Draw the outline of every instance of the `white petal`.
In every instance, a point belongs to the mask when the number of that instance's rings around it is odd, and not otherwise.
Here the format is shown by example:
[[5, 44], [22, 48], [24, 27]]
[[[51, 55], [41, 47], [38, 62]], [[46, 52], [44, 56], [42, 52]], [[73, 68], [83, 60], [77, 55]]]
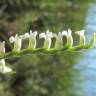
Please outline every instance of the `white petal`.
[[33, 34], [31, 30], [30, 29], [30, 33], [29, 38], [30, 36], [33, 37], [35, 36], [36, 38], [37, 33], [38, 35], [37, 31], [34, 31]]
[[18, 38], [18, 34], [16, 34], [15, 37], [16, 40]]
[[68, 34], [71, 35], [72, 33], [72, 32], [69, 28], [68, 30]]
[[4, 69], [4, 73], [7, 73], [12, 71], [12, 69], [8, 67], [5, 66]]
[[85, 36], [84, 35], [85, 30], [81, 30], [80, 35], [81, 35]]
[[32, 30], [30, 30], [30, 34], [32, 34]]
[[5, 41], [4, 42], [3, 40], [2, 45], [5, 49]]
[[58, 35], [62, 35], [61, 31], [60, 33], [59, 31]]
[[0, 66], [5, 66], [5, 60], [4, 59], [0, 59]]
[[62, 35], [65, 36], [67, 36], [68, 32], [67, 34], [67, 31], [62, 31]]
[[18, 39], [23, 39], [23, 35], [19, 35], [17, 38], [17, 39], [20, 38]]
[[32, 33], [36, 36], [38, 33], [39, 32], [35, 31]]
[[48, 34], [48, 32], [45, 34], [51, 37], [52, 37], [52, 32], [49, 32]]
[[23, 39], [25, 39], [29, 38], [29, 33], [25, 33], [23, 36]]
[[16, 41], [16, 40], [12, 35], [9, 39], [9, 42], [12, 43]]
[[53, 33], [51, 31], [50, 33], [48, 29], [46, 32], [46, 37], [48, 38], [52, 38], [53, 36], [52, 37]]
[[50, 31], [48, 29], [46, 32], [46, 35], [50, 33]]
[[1, 42], [0, 43], [0, 56], [3, 56], [5, 53], [5, 41]]
[[12, 71], [12, 69], [8, 67], [4, 66], [6, 67], [0, 66], [0, 72], [3, 73], [8, 73]]
[[17, 38], [16, 42], [15, 40], [13, 51], [15, 51], [19, 52], [21, 48], [22, 44], [22, 39], [21, 38]]
[[57, 35], [56, 33], [52, 33], [52, 36], [50, 37], [54, 38], [55, 37], [56, 39]]
[[84, 36], [84, 30], [82, 30], [74, 32], [80, 36]]
[[39, 36], [39, 38], [45, 38], [45, 33], [40, 33]]

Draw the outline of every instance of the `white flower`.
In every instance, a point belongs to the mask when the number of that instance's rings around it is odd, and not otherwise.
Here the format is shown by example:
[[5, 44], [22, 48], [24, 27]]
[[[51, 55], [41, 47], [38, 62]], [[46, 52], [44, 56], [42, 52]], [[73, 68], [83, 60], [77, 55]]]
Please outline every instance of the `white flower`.
[[[2, 73], [6, 73], [12, 71], [11, 69], [5, 66], [5, 59], [0, 59], [0, 72]], [[5, 52], [5, 41], [1, 42], [0, 40], [0, 55], [1, 57], [4, 56]]]
[[4, 59], [0, 59], [0, 66], [5, 66], [5, 60]]
[[60, 31], [56, 37], [55, 48], [62, 48], [63, 46], [63, 35]]
[[80, 45], [83, 46], [85, 45], [85, 41], [84, 30], [82, 30], [74, 32], [80, 36]]
[[69, 28], [68, 31], [62, 31], [62, 35], [67, 37], [67, 44], [65, 44], [69, 47], [72, 47], [73, 43], [72, 32]]
[[46, 33], [43, 33], [39, 34], [39, 38], [44, 38], [45, 39], [44, 43], [44, 47], [45, 49], [49, 49], [51, 46], [51, 38], [52, 38], [56, 35], [52, 34], [53, 33], [48, 31], [50, 30], [47, 30]]
[[29, 40], [29, 44], [28, 48], [31, 49], [35, 49], [36, 47], [36, 41], [37, 31], [34, 31], [33, 34], [31, 30], [30, 29]]
[[62, 31], [62, 35], [67, 37], [68, 34], [67, 31], [63, 30], [65, 31]]
[[12, 72], [12, 69], [8, 67], [4, 66], [0, 66], [0, 72], [3, 73], [7, 73]]
[[5, 41], [1, 42], [0, 40], [0, 56], [3, 56], [5, 53]]
[[13, 36], [9, 38], [10, 43], [13, 43], [14, 41], [14, 46], [13, 51], [15, 52], [19, 52], [21, 48], [22, 44], [23, 35], [18, 36], [18, 34], [16, 34], [14, 38]]
[[23, 39], [25, 39], [29, 38], [29, 33], [24, 33], [26, 34], [22, 35], [23, 37]]
[[90, 48], [92, 48], [94, 46], [95, 42], [96, 33], [94, 32], [90, 38], [89, 43], [86, 45]]
[[3, 73], [8, 73], [12, 71], [12, 69], [8, 67], [5, 66], [5, 60], [4, 59], [0, 59], [0, 72]]

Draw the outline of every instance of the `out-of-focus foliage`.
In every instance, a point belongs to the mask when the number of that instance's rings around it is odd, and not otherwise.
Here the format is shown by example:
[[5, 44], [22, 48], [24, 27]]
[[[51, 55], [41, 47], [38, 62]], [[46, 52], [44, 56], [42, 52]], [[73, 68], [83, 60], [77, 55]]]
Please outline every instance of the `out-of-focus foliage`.
[[[76, 83], [75, 79], [76, 75], [79, 75], [79, 71], [73, 68], [74, 64], [78, 61], [81, 55], [77, 52], [75, 53], [71, 52], [73, 53], [65, 53], [49, 55], [43, 55], [41, 54], [37, 55], [27, 56], [20, 58], [18, 58], [7, 60], [9, 63], [17, 73], [13, 75], [6, 78], [6, 76], [2, 77], [0, 85], [0, 96], [33, 96], [77, 96], [75, 90], [76, 92], [75, 83]], [[70, 28], [74, 30], [78, 30], [83, 28], [84, 24], [84, 21], [89, 0], [80, 1], [82, 0], [0, 0], [0, 40], [4, 40], [8, 43], [6, 44], [7, 52], [11, 47], [8, 41], [8, 37], [17, 33], [21, 34], [30, 30], [30, 29], [35, 30], [37, 30], [41, 32], [47, 30], [45, 29], [50, 29], [50, 31], [57, 32], [61, 31], [64, 29]], [[23, 43], [23, 48], [27, 45], [26, 41], [24, 42]], [[38, 42], [40, 47], [42, 44], [42, 40]], [[2, 84], [5, 83], [4, 85]]]

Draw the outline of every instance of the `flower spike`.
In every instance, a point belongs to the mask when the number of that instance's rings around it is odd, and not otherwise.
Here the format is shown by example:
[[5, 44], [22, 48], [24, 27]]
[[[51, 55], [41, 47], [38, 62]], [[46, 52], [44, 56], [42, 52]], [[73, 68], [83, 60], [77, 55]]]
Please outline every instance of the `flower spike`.
[[[48, 29], [46, 32], [47, 33], [41, 33], [39, 34], [39, 38], [44, 38], [44, 43], [43, 48], [36, 48], [36, 41], [37, 31], [32, 32], [31, 30], [30, 33], [26, 33], [23, 35], [18, 35], [20, 36], [16, 35], [14, 38], [13, 36], [9, 38], [10, 43], [14, 43], [14, 45], [13, 52], [9, 52], [3, 56], [1, 55], [1, 57], [0, 55], [1, 59], [11, 58], [12, 56], [16, 56], [16, 57], [28, 54], [32, 54], [41, 53], [48, 54], [52, 53], [51, 54], [56, 52], [69, 51], [75, 51], [83, 49], [92, 48], [94, 44], [95, 40], [95, 33], [92, 35], [89, 41], [89, 43], [85, 44], [85, 41], [84, 30], [77, 31], [76, 34], [78, 34], [80, 37], [80, 44], [75, 46], [73, 46], [73, 43], [72, 32], [69, 28], [67, 31], [63, 31], [58, 33], [58, 34], [50, 32], [49, 31]], [[20, 50], [21, 49], [22, 41], [23, 39], [27, 39], [28, 37], [29, 41], [29, 45], [28, 48]], [[49, 48], [51, 47], [52, 39], [52, 38], [56, 38], [55, 46], [53, 48]], [[65, 46], [63, 46], [63, 36], [66, 36], [67, 42]], [[1, 49], [1, 50], [4, 48], [0, 47]], [[0, 51], [1, 54], [3, 51]], [[43, 50], [46, 49], [48, 50]], [[28, 50], [29, 49], [31, 50]]]
[[[78, 34], [80, 37], [80, 44], [76, 46], [73, 46], [73, 43], [72, 32], [69, 28], [67, 31], [63, 31], [58, 33], [58, 34], [50, 32], [49, 31], [48, 29], [46, 32], [47, 33], [41, 33], [39, 34], [39, 38], [44, 38], [44, 43], [43, 48], [36, 48], [36, 41], [37, 31], [32, 32], [30, 29], [30, 33], [25, 33], [24, 35], [20, 35], [16, 34], [15, 36], [11, 36], [9, 39], [10, 43], [14, 43], [14, 47], [12, 51], [14, 52], [9, 52], [5, 53], [5, 41], [1, 42], [0, 40], [0, 72], [3, 73], [7, 73], [12, 71], [12, 69], [8, 67], [5, 66], [5, 59], [8, 58], [16, 57], [20, 56], [18, 57], [28, 54], [34, 54], [38, 53], [51, 54], [59, 52], [68, 51], [75, 51], [79, 50], [84, 49], [92, 48], [94, 45], [96, 33], [93, 33], [88, 43], [86, 45], [85, 42], [84, 30], [77, 31], [76, 34]], [[20, 50], [22, 46], [22, 41], [23, 39], [27, 39], [27, 38], [29, 39], [29, 43], [28, 48], [27, 47], [25, 51], [25, 49]], [[53, 48], [49, 48], [51, 47], [52, 39], [52, 38], [56, 38], [55, 46]], [[66, 46], [63, 46], [63, 36], [66, 36], [67, 40]], [[28, 50], [29, 49], [31, 50]], [[48, 50], [45, 50], [46, 49]]]

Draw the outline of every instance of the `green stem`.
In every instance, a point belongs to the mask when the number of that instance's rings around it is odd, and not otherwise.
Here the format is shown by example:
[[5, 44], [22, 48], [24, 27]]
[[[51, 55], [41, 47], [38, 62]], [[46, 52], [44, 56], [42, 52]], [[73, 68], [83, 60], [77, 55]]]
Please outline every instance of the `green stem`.
[[32, 50], [34, 49], [24, 49], [19, 52], [7, 52], [4, 56], [0, 57], [0, 59], [4, 58], [2, 59], [7, 59], [16, 57], [20, 57], [28, 55], [37, 54], [52, 54], [60, 52], [69, 51], [69, 52], [74, 51], [82, 50], [83, 49], [90, 49], [88, 47], [86, 48], [86, 44], [85, 46], [83, 46], [77, 45], [79, 46], [69, 47], [71, 48], [65, 47], [60, 49], [52, 48], [49, 49], [39, 48]]

